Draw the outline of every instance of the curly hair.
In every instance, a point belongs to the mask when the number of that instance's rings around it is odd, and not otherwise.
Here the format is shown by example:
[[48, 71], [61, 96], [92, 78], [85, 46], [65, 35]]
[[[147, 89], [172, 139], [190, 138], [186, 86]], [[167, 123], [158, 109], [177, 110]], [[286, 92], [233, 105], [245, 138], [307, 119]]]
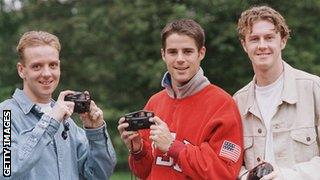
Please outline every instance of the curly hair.
[[285, 21], [285, 20], [281, 14], [272, 8], [267, 6], [254, 6], [243, 12], [242, 13], [238, 21], [238, 24], [237, 29], [240, 40], [244, 39], [246, 34], [252, 32], [252, 27], [255, 22], [261, 20], [266, 20], [274, 24], [276, 31], [276, 32], [280, 32], [281, 38], [288, 39], [290, 36], [290, 30], [287, 25]]

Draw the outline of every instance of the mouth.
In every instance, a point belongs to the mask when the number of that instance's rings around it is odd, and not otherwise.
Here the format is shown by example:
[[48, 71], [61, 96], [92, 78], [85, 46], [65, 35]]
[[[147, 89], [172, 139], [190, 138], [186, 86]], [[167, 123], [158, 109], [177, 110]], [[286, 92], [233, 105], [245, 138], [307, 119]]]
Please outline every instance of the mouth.
[[257, 53], [255, 54], [259, 57], [265, 57], [271, 55], [273, 53]]
[[39, 81], [40, 84], [44, 86], [48, 86], [54, 81], [52, 80], [42, 80], [44, 81]]
[[173, 68], [179, 71], [183, 71], [189, 68], [190, 67], [175, 67]]

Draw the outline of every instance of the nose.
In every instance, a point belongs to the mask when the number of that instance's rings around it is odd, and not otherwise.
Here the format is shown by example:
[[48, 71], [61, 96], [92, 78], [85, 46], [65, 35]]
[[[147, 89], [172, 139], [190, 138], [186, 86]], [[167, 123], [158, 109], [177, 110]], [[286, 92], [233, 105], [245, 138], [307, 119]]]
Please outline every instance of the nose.
[[51, 76], [51, 71], [49, 66], [45, 66], [42, 71], [42, 73], [41, 73], [43, 77], [47, 77]]
[[267, 48], [267, 46], [266, 42], [262, 39], [259, 41], [258, 48], [259, 49], [263, 49]]
[[177, 56], [177, 59], [176, 59], [178, 63], [183, 63], [185, 60], [183, 53], [184, 52], [179, 52]]

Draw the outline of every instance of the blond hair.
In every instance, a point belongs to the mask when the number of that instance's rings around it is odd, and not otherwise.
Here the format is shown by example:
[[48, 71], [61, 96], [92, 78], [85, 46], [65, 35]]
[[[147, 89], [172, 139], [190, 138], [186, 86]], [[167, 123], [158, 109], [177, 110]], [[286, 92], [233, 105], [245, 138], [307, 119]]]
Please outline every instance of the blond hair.
[[261, 20], [266, 20], [274, 24], [276, 32], [280, 32], [281, 38], [284, 39], [288, 39], [290, 36], [290, 30], [287, 25], [284, 18], [283, 17], [280, 13], [270, 7], [266, 6], [256, 6], [250, 8], [242, 13], [238, 21], [238, 27], [237, 25], [238, 34], [241, 41], [245, 38], [246, 33], [251, 33], [252, 31], [252, 27], [255, 22]]
[[27, 47], [31, 47], [38, 46], [47, 45], [57, 49], [59, 53], [61, 49], [61, 46], [58, 38], [54, 35], [47, 32], [41, 31], [30, 31], [25, 33], [24, 33], [20, 39], [18, 45], [16, 49], [17, 49], [19, 56], [19, 61], [23, 63], [24, 61], [24, 51]]

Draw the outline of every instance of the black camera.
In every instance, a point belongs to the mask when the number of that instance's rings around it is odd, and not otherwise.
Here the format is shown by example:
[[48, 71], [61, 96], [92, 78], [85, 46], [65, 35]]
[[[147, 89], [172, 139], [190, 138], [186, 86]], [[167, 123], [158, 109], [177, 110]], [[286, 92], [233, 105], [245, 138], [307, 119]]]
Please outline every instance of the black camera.
[[65, 96], [64, 100], [67, 101], [71, 101], [75, 103], [74, 110], [75, 113], [82, 113], [89, 112], [90, 108], [90, 101], [91, 103], [90, 95], [86, 93], [82, 92], [76, 92], [73, 94], [69, 94]]
[[129, 126], [126, 128], [124, 129], [127, 131], [136, 131], [140, 129], [149, 129], [152, 124], [156, 124], [154, 122], [150, 122], [149, 119], [152, 117], [154, 117], [154, 113], [152, 112], [141, 110], [142, 111], [138, 111], [126, 114], [124, 117], [125, 117], [125, 122], [129, 123]]
[[274, 170], [273, 167], [270, 163], [264, 162], [260, 164], [255, 167], [251, 170], [249, 172], [248, 177], [247, 175], [247, 180], [259, 180], [264, 176], [271, 173]]

